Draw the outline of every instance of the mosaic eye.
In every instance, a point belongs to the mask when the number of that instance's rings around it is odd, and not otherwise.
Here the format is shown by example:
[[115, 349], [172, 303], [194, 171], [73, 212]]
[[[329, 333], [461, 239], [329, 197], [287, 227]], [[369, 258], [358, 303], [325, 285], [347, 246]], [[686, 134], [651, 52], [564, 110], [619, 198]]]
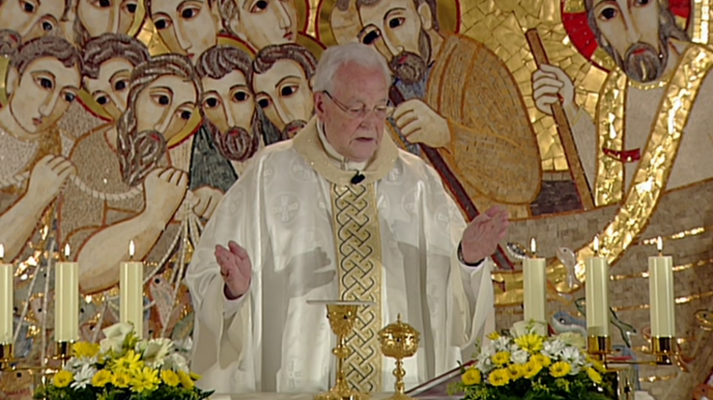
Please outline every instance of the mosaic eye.
[[261, 98], [263, 99], [259, 99], [258, 102], [257, 102], [260, 107], [264, 109], [269, 107], [270, 105], [270, 100], [266, 98]]
[[208, 108], [215, 108], [219, 104], [218, 99], [211, 97], [206, 100], [205, 103]]
[[247, 93], [243, 91], [237, 91], [233, 96], [234, 100], [235, 100], [238, 102], [242, 102], [248, 99], [248, 97], [249, 97]]
[[180, 115], [181, 119], [185, 120], [189, 120], [191, 117], [192, 113], [189, 111], [182, 111]]
[[54, 26], [49, 22], [46, 21], [42, 23], [42, 29], [45, 31], [49, 31], [53, 30]]
[[283, 87], [280, 91], [280, 94], [285, 97], [288, 97], [296, 93], [297, 91], [297, 86], [291, 85]]
[[401, 17], [397, 18], [394, 18], [390, 20], [389, 21], [389, 27], [393, 29], [403, 25], [405, 18]]
[[21, 1], [20, 3], [22, 8], [24, 12], [30, 13], [34, 13], [36, 10], [36, 6], [32, 3], [25, 1]]
[[367, 45], [371, 44], [379, 38], [380, 36], [379, 32], [377, 30], [373, 30], [365, 34], [362, 38], [362, 42]]
[[616, 17], [617, 15], [617, 10], [614, 8], [609, 7], [601, 11], [600, 16], [601, 18], [605, 20], [609, 20]]
[[117, 91], [121, 91], [125, 89], [127, 84], [125, 80], [118, 80], [114, 85], [114, 89]]

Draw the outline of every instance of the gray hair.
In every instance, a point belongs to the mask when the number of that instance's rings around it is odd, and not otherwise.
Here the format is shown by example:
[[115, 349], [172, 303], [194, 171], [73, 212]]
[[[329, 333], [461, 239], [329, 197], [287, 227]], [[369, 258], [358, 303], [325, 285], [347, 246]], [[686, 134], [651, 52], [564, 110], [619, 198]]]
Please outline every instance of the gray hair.
[[364, 68], [371, 69], [378, 69], [383, 72], [385, 81], [389, 86], [391, 82], [391, 72], [384, 58], [374, 49], [362, 43], [348, 43], [330, 47], [325, 50], [321, 57], [315, 72], [313, 88], [313, 92], [327, 91], [331, 92], [334, 88], [335, 78], [338, 71], [344, 66], [350, 64], [355, 64]]

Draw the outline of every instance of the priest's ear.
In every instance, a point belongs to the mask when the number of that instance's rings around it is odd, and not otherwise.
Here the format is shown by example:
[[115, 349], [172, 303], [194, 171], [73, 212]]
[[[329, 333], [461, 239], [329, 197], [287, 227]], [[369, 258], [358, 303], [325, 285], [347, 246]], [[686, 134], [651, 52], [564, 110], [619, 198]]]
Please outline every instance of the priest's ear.
[[326, 102], [325, 101], [325, 93], [320, 91], [321, 92], [314, 92], [313, 96], [314, 104], [314, 111], [320, 119], [324, 119]]

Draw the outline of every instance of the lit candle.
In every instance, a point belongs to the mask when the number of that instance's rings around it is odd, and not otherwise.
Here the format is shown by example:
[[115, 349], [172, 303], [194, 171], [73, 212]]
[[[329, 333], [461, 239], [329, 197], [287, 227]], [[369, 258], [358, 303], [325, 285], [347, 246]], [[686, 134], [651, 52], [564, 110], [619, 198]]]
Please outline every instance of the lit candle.
[[588, 336], [609, 336], [609, 293], [608, 289], [609, 271], [608, 263], [606, 258], [599, 255], [599, 238], [595, 236], [594, 243], [594, 256], [586, 260], [586, 319]]
[[0, 243], [0, 344], [13, 344], [13, 321], [14, 299], [14, 269], [12, 264], [7, 264], [3, 262], [4, 254], [4, 246]]
[[545, 259], [536, 257], [536, 242], [534, 238], [531, 241], [531, 248], [532, 256], [527, 258], [523, 262], [524, 294], [524, 317], [526, 322], [533, 320], [537, 322], [546, 323], [546, 280]]
[[659, 236], [657, 243], [658, 255], [654, 257], [649, 257], [649, 284], [650, 306], [651, 333], [653, 337], [675, 337], [675, 328], [674, 293], [673, 274], [672, 257], [663, 255], [662, 251], [663, 243]]
[[78, 316], [79, 312], [78, 275], [79, 270], [77, 262], [69, 262], [70, 252], [70, 248], [67, 243], [64, 250], [65, 261], [56, 264], [55, 285], [55, 340], [58, 342], [73, 342], [77, 340], [79, 336], [78, 327], [79, 329]]
[[133, 239], [129, 245], [130, 262], [121, 262], [120, 269], [120, 322], [133, 324], [135, 332], [139, 337], [143, 337], [143, 292], [142, 288], [143, 284], [143, 263], [134, 261], [133, 260], [135, 249]]

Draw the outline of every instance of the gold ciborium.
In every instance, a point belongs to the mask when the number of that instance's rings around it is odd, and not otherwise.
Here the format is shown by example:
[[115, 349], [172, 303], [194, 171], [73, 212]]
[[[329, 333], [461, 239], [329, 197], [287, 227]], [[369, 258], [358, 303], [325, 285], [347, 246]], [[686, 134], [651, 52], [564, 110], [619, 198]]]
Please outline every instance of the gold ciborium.
[[331, 351], [337, 358], [337, 363], [336, 380], [334, 386], [327, 392], [314, 396], [315, 400], [367, 400], [368, 394], [362, 393], [350, 388], [346, 378], [346, 374], [344, 370], [344, 364], [345, 360], [349, 354], [349, 350], [346, 344], [347, 338], [355, 326], [357, 314], [359, 306], [367, 306], [376, 304], [372, 302], [346, 301], [326, 301], [310, 300], [307, 304], [322, 304], [326, 305], [327, 311], [327, 315], [332, 331], [337, 337], [337, 346]]
[[396, 367], [392, 373], [396, 377], [395, 392], [388, 400], [406, 400], [413, 399], [405, 394], [405, 387], [403, 379], [406, 373], [403, 367], [403, 359], [414, 355], [417, 351], [420, 338], [420, 333], [411, 326], [402, 322], [400, 314], [397, 317], [397, 322], [389, 325], [379, 331], [379, 340], [382, 353], [387, 357], [396, 358]]

